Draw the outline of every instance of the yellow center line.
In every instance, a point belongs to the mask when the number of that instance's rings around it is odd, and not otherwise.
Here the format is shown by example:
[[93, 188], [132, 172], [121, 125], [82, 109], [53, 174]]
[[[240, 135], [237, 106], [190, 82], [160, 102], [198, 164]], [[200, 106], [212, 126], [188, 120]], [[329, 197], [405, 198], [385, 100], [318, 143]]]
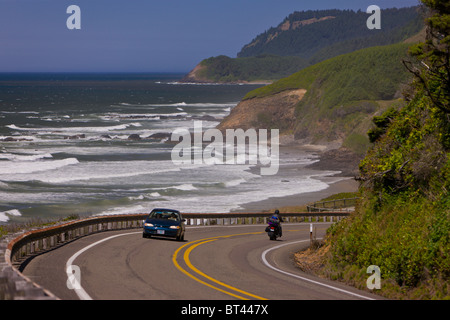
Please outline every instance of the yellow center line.
[[235, 235], [222, 236], [197, 240], [182, 246], [176, 250], [172, 258], [173, 263], [180, 271], [196, 281], [211, 288], [229, 295], [242, 300], [249, 300], [249, 299], [236, 294], [217, 287], [206, 282], [198, 278], [191, 274], [180, 266], [177, 260], [178, 255], [182, 249], [190, 245], [192, 245], [184, 252], [183, 258], [187, 266], [193, 271], [203, 277], [217, 284], [226, 288], [251, 297], [262, 300], [268, 300], [266, 299], [239, 289], [226, 284], [207, 275], [191, 264], [189, 257], [190, 253], [197, 247], [203, 244], [218, 240], [220, 238], [227, 238], [241, 235], [260, 234], [263, 232], [255, 232], [256, 233], [233, 234]]

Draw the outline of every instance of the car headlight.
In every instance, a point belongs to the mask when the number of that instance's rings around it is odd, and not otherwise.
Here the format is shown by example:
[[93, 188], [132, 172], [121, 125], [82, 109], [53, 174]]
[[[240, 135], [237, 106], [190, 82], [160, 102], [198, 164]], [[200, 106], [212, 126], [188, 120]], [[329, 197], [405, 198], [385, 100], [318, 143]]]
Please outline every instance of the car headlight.
[[170, 229], [178, 229], [181, 227], [177, 226], [170, 226]]
[[153, 227], [154, 225], [150, 223], [144, 223], [144, 226], [149, 227]]

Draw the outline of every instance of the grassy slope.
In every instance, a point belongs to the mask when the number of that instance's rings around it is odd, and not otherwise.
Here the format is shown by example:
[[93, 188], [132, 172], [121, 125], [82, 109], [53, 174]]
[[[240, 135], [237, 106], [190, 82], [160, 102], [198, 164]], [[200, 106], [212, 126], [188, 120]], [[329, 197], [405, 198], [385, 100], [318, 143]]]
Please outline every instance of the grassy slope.
[[397, 102], [396, 94], [400, 89], [400, 84], [407, 82], [410, 76], [403, 67], [401, 61], [406, 55], [408, 44], [395, 44], [395, 45], [383, 46], [363, 49], [356, 52], [335, 57], [302, 70], [288, 77], [277, 81], [270, 85], [259, 88], [250, 92], [245, 96], [244, 100], [269, 96], [287, 90], [303, 88], [307, 90], [305, 97], [296, 107], [296, 127], [290, 129], [298, 138], [309, 137], [319, 141], [331, 141], [344, 136], [344, 145], [359, 154], [363, 154], [368, 146], [367, 131], [370, 127], [373, 114]]
[[359, 50], [353, 53], [342, 55], [311, 66], [292, 75], [267, 86], [259, 88], [248, 93], [243, 100], [258, 97], [262, 97], [278, 93], [285, 90], [301, 88], [309, 90], [313, 84], [320, 84], [321, 88], [327, 92], [324, 102], [326, 106], [345, 101], [392, 98], [398, 88], [398, 84], [405, 80], [408, 75], [401, 62], [402, 58], [406, 56], [408, 45], [404, 44], [388, 45]]
[[207, 79], [213, 82], [228, 82], [251, 81], [270, 81], [286, 77], [308, 65], [304, 58], [297, 57], [284, 57], [269, 55], [262, 55], [257, 57], [235, 58], [230, 58], [226, 56], [222, 56], [214, 57], [203, 60], [200, 64], [204, 68], [199, 72], [198, 77], [202, 79]]

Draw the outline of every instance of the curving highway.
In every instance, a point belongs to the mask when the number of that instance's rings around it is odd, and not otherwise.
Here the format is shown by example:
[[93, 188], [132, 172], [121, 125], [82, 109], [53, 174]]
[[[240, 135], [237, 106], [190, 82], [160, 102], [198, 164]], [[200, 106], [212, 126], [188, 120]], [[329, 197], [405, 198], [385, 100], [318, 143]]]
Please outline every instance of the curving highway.
[[[380, 297], [334, 282], [320, 279], [302, 272], [292, 262], [292, 253], [309, 245], [309, 224], [283, 224], [283, 237], [277, 241], [270, 241], [262, 225], [213, 226], [205, 227], [187, 227], [185, 241], [181, 242], [169, 239], [143, 239], [141, 230], [126, 230], [100, 233], [84, 237], [51, 251], [36, 257], [29, 262], [23, 271], [26, 276], [64, 300], [82, 299], [105, 300], [117, 299], [124, 300], [228, 300], [232, 299], [243, 300], [316, 300], [378, 299]], [[318, 237], [322, 236], [329, 224], [316, 223]]]

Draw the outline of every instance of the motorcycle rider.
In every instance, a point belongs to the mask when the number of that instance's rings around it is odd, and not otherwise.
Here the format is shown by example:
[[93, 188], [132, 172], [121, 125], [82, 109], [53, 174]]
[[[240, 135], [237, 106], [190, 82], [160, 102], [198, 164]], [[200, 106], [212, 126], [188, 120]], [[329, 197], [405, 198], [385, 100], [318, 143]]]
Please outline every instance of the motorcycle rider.
[[278, 233], [281, 238], [282, 234], [282, 231], [281, 222], [285, 222], [284, 221], [280, 214], [278, 209], [276, 210], [275, 210], [274, 214], [269, 218], [269, 222], [270, 222], [276, 226], [277, 228]]

